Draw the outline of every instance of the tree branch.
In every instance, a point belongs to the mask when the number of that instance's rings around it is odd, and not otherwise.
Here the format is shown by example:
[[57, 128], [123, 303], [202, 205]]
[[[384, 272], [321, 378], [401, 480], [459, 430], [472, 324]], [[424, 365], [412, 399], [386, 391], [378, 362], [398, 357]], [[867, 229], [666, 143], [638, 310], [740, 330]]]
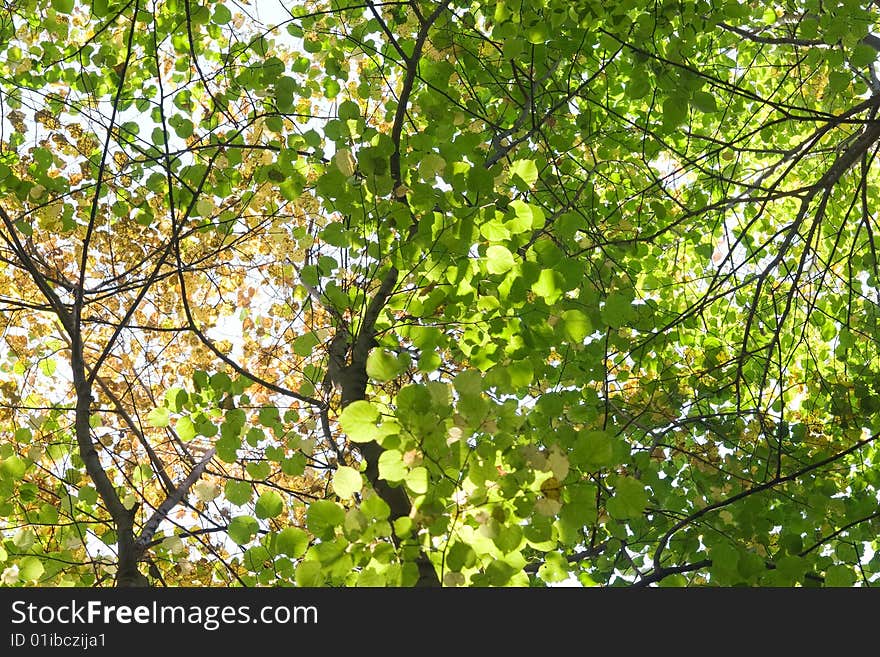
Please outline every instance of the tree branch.
[[216, 448], [211, 448], [189, 474], [164, 501], [144, 525], [134, 544], [140, 556], [152, 539], [160, 524], [168, 515], [172, 509], [180, 503], [189, 490], [200, 477], [216, 453]]
[[848, 448], [838, 453], [802, 468], [784, 477], [776, 478], [763, 484], [748, 489], [723, 500], [710, 504], [682, 519], [667, 531], [659, 541], [653, 557], [654, 571], [662, 570], [661, 558], [670, 538], [681, 529], [702, 517], [714, 511], [721, 509], [749, 496], [766, 491], [786, 482], [795, 480], [807, 473], [833, 463], [871, 443], [880, 438], [880, 432], [858, 441]]

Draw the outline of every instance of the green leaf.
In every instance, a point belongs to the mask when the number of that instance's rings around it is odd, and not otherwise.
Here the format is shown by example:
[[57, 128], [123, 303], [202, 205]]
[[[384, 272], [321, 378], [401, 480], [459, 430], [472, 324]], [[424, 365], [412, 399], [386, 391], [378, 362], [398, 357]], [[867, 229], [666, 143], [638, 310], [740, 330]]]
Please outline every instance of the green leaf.
[[631, 319], [634, 314], [632, 304], [632, 298], [620, 293], [612, 293], [607, 298], [604, 306], [601, 311], [601, 316], [603, 321], [612, 328], [619, 328], [623, 326]]
[[850, 57], [850, 62], [854, 67], [859, 68], [870, 65], [875, 62], [878, 56], [878, 52], [872, 47], [864, 43], [860, 43], [853, 47]]
[[665, 100], [662, 105], [663, 124], [666, 129], [675, 128], [687, 119], [689, 103], [687, 99], [682, 97], [670, 97]]
[[258, 462], [251, 462], [246, 465], [246, 470], [252, 479], [259, 481], [267, 479], [271, 471], [271, 467], [267, 461], [260, 461]]
[[82, 486], [78, 492], [78, 499], [91, 506], [97, 502], [99, 496], [96, 489], [90, 486]]
[[278, 553], [287, 555], [292, 558], [300, 558], [305, 554], [308, 548], [310, 540], [308, 534], [303, 530], [297, 527], [287, 527], [278, 533], [276, 540], [276, 548]]
[[293, 78], [286, 76], [282, 76], [276, 80], [274, 87], [275, 89], [275, 100], [277, 108], [281, 112], [289, 112], [294, 110], [294, 103], [297, 86], [296, 82]]
[[542, 228], [545, 222], [545, 218], [542, 210], [537, 206], [529, 204], [519, 199], [516, 199], [510, 202], [509, 206], [514, 212], [514, 219], [507, 223], [508, 227], [513, 234], [517, 234]]
[[224, 5], [218, 3], [214, 9], [213, 20], [217, 25], [224, 25], [230, 22], [232, 18], [232, 15], [229, 9]]
[[857, 578], [855, 573], [851, 567], [841, 564], [828, 567], [825, 574], [825, 579], [824, 583], [825, 587], [850, 587], [856, 582]]
[[491, 245], [486, 249], [487, 269], [491, 274], [502, 274], [508, 271], [513, 267], [515, 263], [513, 255], [506, 247], [499, 245]]
[[411, 534], [414, 524], [412, 518], [405, 516], [396, 519], [393, 524], [395, 535], [401, 538], [406, 538]]
[[56, 363], [54, 359], [50, 358], [40, 360], [40, 369], [43, 374], [48, 377], [51, 377], [54, 373], [56, 369]]
[[347, 247], [350, 243], [350, 236], [348, 232], [342, 224], [338, 222], [331, 222], [321, 231], [321, 237], [323, 241], [332, 246], [341, 247]]
[[150, 426], [159, 428], [168, 426], [170, 422], [170, 412], [168, 408], [164, 407], [159, 407], [150, 412], [147, 417], [147, 422]]
[[294, 351], [297, 355], [305, 357], [311, 355], [316, 347], [320, 344], [319, 338], [312, 332], [307, 332], [296, 337], [294, 341]]
[[324, 580], [322, 565], [319, 561], [307, 560], [299, 563], [296, 568], [295, 575], [295, 580], [298, 587], [316, 587], [322, 585]]
[[65, 14], [71, 14], [74, 8], [74, 0], [51, 0], [51, 5], [54, 9], [60, 13]]
[[272, 518], [278, 516], [284, 510], [284, 502], [280, 495], [275, 491], [265, 491], [259, 497], [255, 506], [255, 511], [257, 518], [262, 519]]
[[404, 480], [407, 473], [407, 469], [403, 461], [403, 457], [400, 451], [395, 449], [391, 449], [383, 452], [379, 458], [378, 465], [379, 477], [388, 481], [397, 482]]
[[258, 413], [258, 420], [262, 426], [269, 427], [273, 427], [281, 422], [280, 414], [276, 407], [268, 406], [260, 409]]
[[325, 538], [332, 535], [334, 528], [342, 525], [345, 519], [345, 512], [343, 508], [333, 501], [327, 500], [316, 500], [310, 505], [307, 511], [306, 517], [309, 530], [318, 537]]
[[722, 586], [728, 586], [738, 583], [740, 576], [738, 567], [739, 557], [739, 551], [733, 546], [726, 542], [713, 546], [709, 551], [709, 556], [712, 562], [710, 573], [714, 584]]
[[26, 462], [15, 454], [0, 460], [0, 480], [8, 478], [14, 480], [21, 480], [25, 475], [27, 468]]
[[27, 556], [22, 559], [19, 564], [19, 578], [24, 581], [31, 582], [35, 581], [42, 577], [45, 572], [45, 569], [41, 560], [34, 556]]
[[804, 575], [808, 568], [806, 560], [795, 555], [786, 555], [778, 559], [776, 564], [778, 573], [786, 579], [786, 584], [790, 585], [802, 581]]
[[347, 499], [353, 498], [356, 493], [360, 493], [363, 486], [363, 480], [361, 474], [353, 468], [346, 466], [339, 466], [333, 476], [333, 490], [340, 498]]
[[258, 531], [259, 527], [258, 521], [254, 518], [250, 516], [236, 516], [230, 522], [228, 528], [228, 532], [230, 539], [238, 545], [243, 545], [251, 541]]
[[173, 126], [176, 136], [181, 139], [187, 139], [193, 135], [195, 126], [192, 121], [187, 118], [176, 116], [172, 116], [169, 120], [169, 124]]
[[501, 560], [494, 560], [489, 563], [485, 570], [485, 579], [490, 586], [503, 586], [508, 585], [516, 570], [513, 566]]
[[482, 374], [477, 370], [470, 369], [461, 372], [456, 375], [453, 382], [453, 386], [458, 393], [463, 396], [479, 396], [482, 390]]
[[555, 304], [563, 292], [563, 280], [561, 274], [555, 270], [549, 269], [545, 269], [540, 272], [538, 279], [532, 286], [532, 290], [538, 295], [544, 299], [547, 304]]
[[538, 178], [538, 170], [534, 160], [516, 160], [510, 167], [511, 178], [515, 176], [522, 180], [529, 187], [535, 184]]
[[423, 495], [427, 493], [429, 485], [429, 478], [427, 469], [422, 466], [417, 466], [411, 470], [405, 475], [404, 479], [406, 487], [413, 493], [417, 495]]
[[338, 81], [331, 78], [329, 78], [324, 80], [323, 86], [324, 90], [324, 96], [329, 99], [333, 99], [337, 96], [341, 89], [341, 87]]
[[606, 507], [610, 515], [616, 519], [630, 519], [640, 517], [648, 503], [648, 495], [642, 482], [632, 477], [620, 477], [617, 482], [614, 489], [614, 495], [607, 503]]
[[231, 480], [226, 480], [224, 487], [224, 494], [228, 501], [238, 506], [241, 506], [249, 502], [253, 493], [253, 488], [251, 484], [246, 482]]
[[610, 435], [603, 431], [596, 431], [580, 430], [577, 435], [577, 439], [571, 457], [573, 462], [580, 466], [590, 469], [597, 469], [613, 465], [613, 447]]
[[356, 585], [358, 587], [385, 587], [387, 584], [386, 576], [382, 573], [378, 572], [372, 568], [366, 568], [358, 574]]
[[567, 579], [569, 573], [568, 568], [568, 563], [564, 556], [557, 552], [550, 552], [546, 554], [544, 563], [538, 568], [538, 576], [544, 581], [548, 583], [557, 583]]
[[260, 572], [264, 570], [269, 563], [271, 563], [272, 556], [267, 549], [262, 545], [258, 545], [250, 548], [244, 554], [243, 562], [248, 570], [252, 572]]
[[507, 240], [511, 237], [511, 233], [507, 227], [497, 220], [487, 222], [480, 227], [480, 234], [488, 240], [494, 242], [499, 242]]
[[652, 90], [651, 79], [646, 75], [636, 75], [626, 82], [626, 92], [628, 96], [633, 99], [640, 99], [648, 95]]
[[192, 440], [196, 435], [196, 428], [190, 417], [186, 416], [178, 419], [175, 425], [175, 431], [180, 439], [185, 442]]
[[[246, 434], [247, 443], [252, 447], [257, 447], [266, 437], [264, 430], [259, 427], [251, 427]], [[267, 458], [276, 461], [280, 460], [280, 458], [275, 458], [269, 455], [272, 448], [267, 446], [266, 451]]]
[[186, 391], [181, 388], [175, 387], [165, 392], [165, 400], [167, 408], [172, 412], [179, 412], [188, 401], [188, 395]]
[[390, 514], [390, 508], [384, 500], [375, 493], [366, 497], [361, 507], [362, 510], [367, 517], [376, 520], [387, 520]]
[[352, 441], [358, 443], [368, 442], [375, 439], [380, 435], [376, 424], [381, 416], [377, 407], [370, 402], [363, 400], [358, 400], [345, 407], [339, 417], [339, 423], [343, 430]]
[[441, 156], [435, 153], [427, 153], [422, 159], [419, 164], [419, 173], [421, 177], [427, 180], [431, 180], [436, 176], [442, 174], [447, 164], [445, 159]]
[[693, 95], [692, 102], [693, 106], [700, 111], [706, 113], [712, 113], [717, 111], [716, 100], [714, 95], [708, 92], [698, 91]]
[[354, 101], [346, 100], [339, 104], [337, 111], [338, 117], [343, 120], [347, 120], [360, 118], [361, 115], [359, 106]]
[[511, 16], [512, 12], [507, 5], [505, 0], [499, 0], [495, 5], [494, 15], [494, 19], [496, 23], [503, 23]]
[[209, 377], [209, 384], [212, 389], [219, 393], [226, 393], [230, 391], [232, 384], [231, 378], [224, 372], [216, 372]]
[[526, 360], [511, 362], [507, 369], [511, 384], [519, 389], [527, 386], [534, 380], [534, 369], [530, 361]]
[[539, 22], [529, 28], [526, 32], [527, 39], [531, 44], [538, 45], [544, 43], [549, 37], [548, 26], [543, 23]]
[[281, 461], [282, 472], [286, 475], [295, 477], [300, 476], [304, 473], [307, 462], [306, 458], [300, 451], [289, 458], [286, 458]]
[[562, 319], [565, 333], [568, 338], [578, 343], [582, 343], [586, 337], [593, 332], [593, 326], [588, 316], [580, 310], [568, 310], [562, 313]]
[[493, 539], [494, 543], [503, 554], [508, 554], [518, 549], [521, 545], [523, 541], [523, 532], [521, 527], [517, 525], [506, 526], [506, 525], [501, 527], [497, 534]]
[[471, 546], [461, 542], [455, 542], [448, 551], [447, 556], [447, 566], [453, 571], [460, 571], [466, 568], [472, 567], [476, 562], [476, 554]]
[[366, 371], [368, 376], [373, 379], [380, 382], [384, 382], [392, 380], [398, 376], [399, 372], [399, 364], [395, 355], [388, 351], [380, 348], [374, 348], [369, 353], [366, 365]]

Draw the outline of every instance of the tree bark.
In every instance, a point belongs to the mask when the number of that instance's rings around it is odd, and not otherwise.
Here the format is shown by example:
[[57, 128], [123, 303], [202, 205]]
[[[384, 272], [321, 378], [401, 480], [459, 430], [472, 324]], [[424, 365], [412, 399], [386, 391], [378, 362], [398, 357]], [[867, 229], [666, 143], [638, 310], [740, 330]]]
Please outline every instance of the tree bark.
[[[358, 333], [350, 351], [350, 361], [340, 369], [336, 382], [341, 388], [341, 404], [343, 408], [356, 401], [365, 399], [368, 379], [366, 368], [367, 359], [370, 351], [375, 344], [375, 324], [381, 311], [385, 306], [397, 282], [399, 275], [398, 269], [392, 267], [383, 278], [379, 289], [364, 313]], [[391, 521], [411, 515], [412, 507], [410, 499], [402, 486], [394, 487], [379, 477], [378, 462], [383, 450], [377, 442], [371, 442], [360, 445], [360, 451], [366, 463], [365, 474], [373, 489], [389, 506]], [[419, 575], [416, 587], [440, 587], [441, 583], [434, 567], [424, 550], [419, 547], [419, 555], [416, 560]], [[400, 540], [393, 535], [393, 540], [397, 548], [401, 547]]]
[[75, 418], [75, 434], [80, 456], [88, 474], [113, 521], [117, 537], [117, 570], [116, 587], [149, 586], [147, 578], [139, 571], [138, 564], [140, 553], [135, 543], [134, 528], [135, 509], [127, 509], [122, 503], [101, 462], [91, 435], [90, 419], [92, 398], [92, 390], [86, 373], [81, 338], [78, 331], [74, 330], [71, 341], [71, 365], [76, 395]]

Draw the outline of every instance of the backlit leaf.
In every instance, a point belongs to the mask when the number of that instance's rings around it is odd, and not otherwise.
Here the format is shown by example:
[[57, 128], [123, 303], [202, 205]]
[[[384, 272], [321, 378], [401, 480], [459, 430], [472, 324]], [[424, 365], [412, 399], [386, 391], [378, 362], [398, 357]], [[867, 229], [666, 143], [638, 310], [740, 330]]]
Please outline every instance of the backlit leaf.
[[339, 466], [333, 476], [333, 491], [340, 497], [346, 499], [352, 498], [355, 494], [360, 492], [363, 486], [363, 482], [361, 474], [353, 468], [346, 466]]

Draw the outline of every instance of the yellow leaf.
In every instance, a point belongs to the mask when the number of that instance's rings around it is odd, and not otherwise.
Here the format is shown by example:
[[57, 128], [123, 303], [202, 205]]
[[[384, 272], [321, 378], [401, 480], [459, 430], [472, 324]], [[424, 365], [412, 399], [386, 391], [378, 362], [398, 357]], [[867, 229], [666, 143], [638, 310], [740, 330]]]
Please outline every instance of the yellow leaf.
[[553, 446], [547, 459], [547, 464], [556, 479], [560, 481], [564, 480], [568, 473], [569, 469], [569, 461], [567, 456], [561, 452], [557, 446]]
[[353, 175], [356, 169], [356, 163], [351, 153], [348, 149], [340, 149], [334, 156], [333, 160], [338, 169], [347, 177], [349, 177]]
[[198, 499], [206, 504], [219, 496], [220, 492], [219, 486], [208, 482], [200, 482], [194, 486], [194, 491]]
[[19, 576], [19, 571], [18, 566], [14, 565], [6, 568], [0, 576], [0, 584], [7, 586], [11, 586], [18, 582]]
[[206, 217], [210, 217], [214, 214], [216, 207], [213, 200], [204, 197], [199, 199], [196, 205], [196, 209], [199, 216]]
[[32, 200], [38, 200], [44, 196], [46, 189], [43, 185], [39, 184], [35, 184], [29, 191], [29, 198]]

